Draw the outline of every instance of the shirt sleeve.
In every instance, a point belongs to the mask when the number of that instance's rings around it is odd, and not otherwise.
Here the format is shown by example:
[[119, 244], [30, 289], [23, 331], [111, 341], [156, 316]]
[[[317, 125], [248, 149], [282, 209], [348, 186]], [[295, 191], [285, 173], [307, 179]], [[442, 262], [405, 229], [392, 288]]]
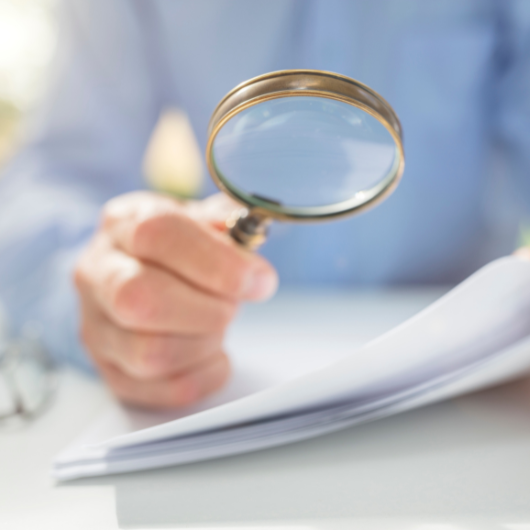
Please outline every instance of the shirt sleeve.
[[71, 274], [77, 255], [95, 229], [102, 204], [115, 195], [144, 187], [141, 166], [144, 151], [163, 104], [157, 84], [144, 16], [149, 4], [124, 0], [65, 0], [60, 10], [60, 35], [47, 93], [41, 105], [30, 119], [24, 146], [4, 171], [0, 179], [0, 299], [7, 311], [11, 326], [17, 332], [28, 321], [40, 323], [45, 344], [58, 359], [87, 367], [91, 366], [78, 339], [78, 310]]

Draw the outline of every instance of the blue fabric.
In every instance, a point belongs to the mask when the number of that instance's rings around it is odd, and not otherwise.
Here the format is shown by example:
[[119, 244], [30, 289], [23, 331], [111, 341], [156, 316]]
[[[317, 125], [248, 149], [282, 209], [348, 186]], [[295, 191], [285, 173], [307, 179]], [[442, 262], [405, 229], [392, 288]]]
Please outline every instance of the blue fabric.
[[76, 257], [96, 226], [101, 205], [112, 196], [145, 186], [141, 171], [142, 153], [162, 109], [177, 106], [187, 111], [203, 150], [209, 116], [220, 98], [235, 85], [253, 76], [283, 68], [313, 68], [331, 70], [359, 79], [381, 93], [395, 108], [403, 124], [407, 162], [403, 181], [394, 195], [377, 209], [353, 219], [318, 225], [276, 224], [263, 253], [278, 267], [282, 284], [380, 285], [457, 282], [492, 258], [511, 252], [515, 245], [519, 224], [530, 203], [530, 5], [527, 0], [268, 0], [264, 2], [241, 0], [67, 0], [62, 7], [61, 39], [46, 99], [32, 119], [25, 146], [0, 180], [0, 296], [16, 326], [29, 319], [43, 321], [48, 343], [58, 356], [86, 364], [77, 337], [77, 306], [69, 274]]

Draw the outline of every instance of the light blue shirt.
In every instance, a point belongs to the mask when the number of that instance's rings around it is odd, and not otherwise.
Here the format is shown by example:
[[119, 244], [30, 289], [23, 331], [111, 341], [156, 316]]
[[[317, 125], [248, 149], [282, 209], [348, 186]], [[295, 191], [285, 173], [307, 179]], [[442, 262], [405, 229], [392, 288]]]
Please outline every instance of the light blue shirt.
[[278, 269], [282, 284], [376, 285], [456, 282], [493, 258], [510, 252], [515, 247], [518, 227], [530, 200], [530, 2], [524, 0], [151, 0], [66, 0], [62, 9], [62, 34], [48, 95], [31, 122], [27, 143], [0, 180], [0, 295], [16, 327], [28, 319], [43, 322], [48, 345], [58, 356], [84, 362], [77, 331], [78, 308], [70, 277], [74, 261], [95, 228], [101, 205], [113, 196], [146, 186], [140, 169], [144, 149], [162, 109], [179, 106], [187, 112], [203, 150], [209, 117], [220, 98], [238, 83], [265, 72], [289, 68], [314, 68], [340, 72], [370, 85], [391, 103], [402, 120], [407, 165], [401, 186], [384, 204], [364, 215], [339, 222], [314, 225], [276, 224], [263, 252]]

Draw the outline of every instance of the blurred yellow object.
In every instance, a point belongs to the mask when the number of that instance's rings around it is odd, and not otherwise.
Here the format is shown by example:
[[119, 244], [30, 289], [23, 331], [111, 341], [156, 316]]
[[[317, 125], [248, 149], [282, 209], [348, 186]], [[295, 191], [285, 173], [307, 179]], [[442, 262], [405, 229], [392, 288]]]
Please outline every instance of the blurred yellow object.
[[152, 187], [160, 191], [185, 198], [195, 197], [200, 191], [203, 181], [203, 167], [199, 148], [188, 120], [185, 114], [177, 110], [169, 110], [162, 115], [154, 131], [145, 154], [144, 163], [144, 172], [149, 183]]
[[11, 102], [19, 108], [24, 110], [31, 106], [41, 95], [49, 63], [53, 55], [56, 45], [56, 26], [53, 13], [56, 0], [0, 0], [0, 99]]
[[56, 45], [56, 31], [53, 12], [57, 0], [0, 0], [0, 169], [17, 148], [21, 120], [21, 116], [36, 103], [42, 93], [48, 66]]

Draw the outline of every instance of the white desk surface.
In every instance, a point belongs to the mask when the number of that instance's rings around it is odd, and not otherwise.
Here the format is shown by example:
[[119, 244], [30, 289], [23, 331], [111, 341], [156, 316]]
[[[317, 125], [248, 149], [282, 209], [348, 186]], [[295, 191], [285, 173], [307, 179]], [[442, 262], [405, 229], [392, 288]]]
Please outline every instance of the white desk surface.
[[[107, 406], [111, 398], [99, 383], [72, 372], [65, 372], [53, 407], [39, 421], [19, 431], [0, 432], [0, 529], [68, 530], [130, 528], [239, 528], [295, 530], [324, 529], [391, 529], [438, 530], [485, 529], [530, 530], [530, 379], [524, 379], [507, 385], [298, 444], [230, 458], [146, 472], [82, 480], [56, 486], [49, 477], [50, 459]], [[241, 345], [273, 334], [286, 343], [298, 336], [303, 341], [358, 345], [407, 318], [436, 298], [440, 290], [408, 290], [373, 293], [318, 291], [310, 293], [283, 293], [267, 305], [247, 307], [233, 329], [232, 340]]]

